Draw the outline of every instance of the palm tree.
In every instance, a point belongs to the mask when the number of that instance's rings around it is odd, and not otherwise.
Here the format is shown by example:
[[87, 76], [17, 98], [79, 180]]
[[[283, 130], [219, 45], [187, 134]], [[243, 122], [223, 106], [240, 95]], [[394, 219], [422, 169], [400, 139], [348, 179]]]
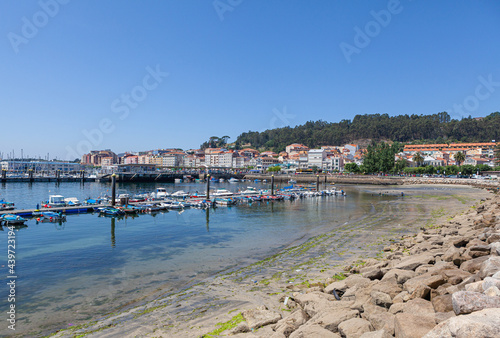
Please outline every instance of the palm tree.
[[465, 156], [463, 152], [459, 152], [455, 154], [454, 158], [455, 160], [458, 164], [460, 166], [461, 163], [464, 162], [465, 158]]
[[418, 166], [421, 166], [421, 164], [424, 160], [424, 159], [420, 153], [418, 152], [414, 155], [413, 160], [416, 164], [417, 163]]

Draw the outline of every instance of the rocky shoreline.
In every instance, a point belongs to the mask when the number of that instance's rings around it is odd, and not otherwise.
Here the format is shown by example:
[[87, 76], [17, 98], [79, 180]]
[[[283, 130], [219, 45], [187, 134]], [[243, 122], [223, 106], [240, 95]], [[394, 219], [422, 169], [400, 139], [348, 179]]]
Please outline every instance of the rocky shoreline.
[[368, 259], [362, 265], [345, 267], [345, 273], [336, 275], [338, 281], [330, 280], [297, 290], [291, 296], [283, 295], [279, 300], [290, 313], [287, 317], [263, 307], [242, 311], [239, 325], [220, 334], [238, 337], [288, 337], [292, 338], [307, 337], [466, 337], [495, 337], [500, 333], [500, 195], [492, 195], [467, 211], [438, 226], [426, 229], [416, 235], [405, 236], [398, 242], [384, 248], [385, 256], [382, 260]]

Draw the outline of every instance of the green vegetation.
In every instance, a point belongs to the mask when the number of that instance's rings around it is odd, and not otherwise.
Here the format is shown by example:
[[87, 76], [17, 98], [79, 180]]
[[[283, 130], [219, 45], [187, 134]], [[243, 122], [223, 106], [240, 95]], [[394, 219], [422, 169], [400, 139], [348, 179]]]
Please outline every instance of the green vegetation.
[[240, 313], [232, 318], [228, 321], [223, 323], [219, 323], [215, 325], [220, 327], [202, 336], [202, 338], [206, 338], [218, 336], [221, 333], [229, 329], [231, 329], [235, 327], [240, 323], [244, 321], [244, 319]]
[[235, 142], [236, 148], [248, 144], [257, 149], [272, 150], [276, 152], [283, 151], [287, 145], [294, 143], [301, 143], [311, 148], [318, 147], [322, 145], [342, 145], [356, 140], [367, 139], [376, 141], [391, 140], [401, 142], [428, 143], [469, 142], [487, 142], [500, 139], [500, 112], [495, 112], [479, 120], [469, 117], [458, 120], [452, 119], [446, 111], [437, 114], [427, 115], [406, 115], [390, 116], [386, 114], [374, 114], [356, 115], [352, 121], [345, 119], [335, 123], [323, 121], [310, 121], [304, 124], [292, 128], [290, 126], [258, 132], [249, 131], [238, 136]]

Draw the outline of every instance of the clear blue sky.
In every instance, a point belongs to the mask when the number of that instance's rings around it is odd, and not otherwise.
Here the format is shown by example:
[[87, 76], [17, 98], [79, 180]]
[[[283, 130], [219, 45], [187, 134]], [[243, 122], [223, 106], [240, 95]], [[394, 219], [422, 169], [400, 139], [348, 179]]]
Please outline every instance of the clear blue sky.
[[211, 136], [230, 136], [230, 143], [241, 133], [303, 123], [310, 120], [338, 121], [366, 113], [411, 114], [431, 114], [447, 110], [453, 118], [484, 116], [500, 109], [500, 2], [496, 1], [358, 1], [287, 1], [283, 0], [155, 1], [42, 0], [38, 1], [5, 0], [0, 2], [0, 109], [1, 113], [0, 150], [5, 157], [14, 149], [17, 158], [23, 148], [24, 154], [73, 159], [84, 150], [110, 148], [116, 152], [135, 151], [169, 147], [196, 148]]

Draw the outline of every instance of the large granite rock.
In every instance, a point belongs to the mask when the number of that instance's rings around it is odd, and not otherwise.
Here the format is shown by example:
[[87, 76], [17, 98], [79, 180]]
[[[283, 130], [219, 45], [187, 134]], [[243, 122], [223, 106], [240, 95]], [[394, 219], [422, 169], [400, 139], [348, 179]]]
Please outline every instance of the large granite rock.
[[429, 318], [425, 316], [421, 316], [416, 314], [404, 313], [398, 313], [395, 317], [395, 338], [419, 338], [423, 336], [427, 333], [434, 328], [435, 324], [434, 320], [429, 320]]
[[456, 315], [463, 314], [467, 314], [472, 312], [479, 311], [486, 308], [500, 308], [500, 298], [496, 297], [490, 297], [485, 295], [481, 293], [468, 291], [462, 291], [452, 294], [452, 299], [453, 309]]
[[396, 269], [392, 269], [388, 271], [387, 271], [381, 281], [396, 284], [404, 284], [407, 280], [412, 278], [415, 277], [415, 272], [411, 270]]
[[292, 313], [288, 316], [278, 321], [274, 327], [273, 326], [274, 331], [279, 332], [283, 334], [287, 337], [298, 328], [309, 320], [309, 316], [302, 309], [298, 309]]
[[338, 326], [338, 330], [342, 337], [359, 338], [363, 333], [373, 331], [373, 327], [367, 320], [359, 318], [354, 318], [343, 322]]
[[489, 277], [500, 271], [500, 257], [498, 256], [491, 256], [481, 264], [480, 270], [478, 274], [480, 278], [484, 279], [485, 277]]
[[341, 309], [335, 309], [337, 310], [332, 310], [322, 313], [318, 313], [315, 317], [311, 318], [309, 322], [312, 324], [317, 324], [326, 329], [333, 332], [338, 332], [338, 325], [343, 322], [350, 319], [359, 317], [359, 311], [355, 310]]
[[437, 296], [432, 298], [431, 302], [436, 313], [437, 312], [446, 312], [453, 311], [452, 299], [452, 295], [450, 294], [445, 294], [447, 295], [443, 295]]
[[265, 306], [254, 309], [246, 310], [242, 312], [242, 315], [245, 320], [250, 328], [251, 329], [259, 328], [260, 327], [278, 322], [281, 318], [281, 314], [273, 311], [268, 310]]
[[289, 338], [307, 338], [311, 337], [324, 338], [336, 338], [340, 337], [340, 335], [332, 332], [316, 324], [310, 324], [312, 325], [306, 324], [308, 325], [303, 325], [289, 336]]
[[424, 336], [424, 338], [471, 337], [498, 337], [500, 332], [500, 309], [485, 309], [466, 315], [462, 315], [457, 317], [453, 317], [439, 324]]
[[434, 255], [428, 253], [424, 253], [422, 254], [416, 255], [405, 258], [394, 267], [396, 269], [410, 270], [414, 270], [421, 265], [434, 263], [435, 261]]

